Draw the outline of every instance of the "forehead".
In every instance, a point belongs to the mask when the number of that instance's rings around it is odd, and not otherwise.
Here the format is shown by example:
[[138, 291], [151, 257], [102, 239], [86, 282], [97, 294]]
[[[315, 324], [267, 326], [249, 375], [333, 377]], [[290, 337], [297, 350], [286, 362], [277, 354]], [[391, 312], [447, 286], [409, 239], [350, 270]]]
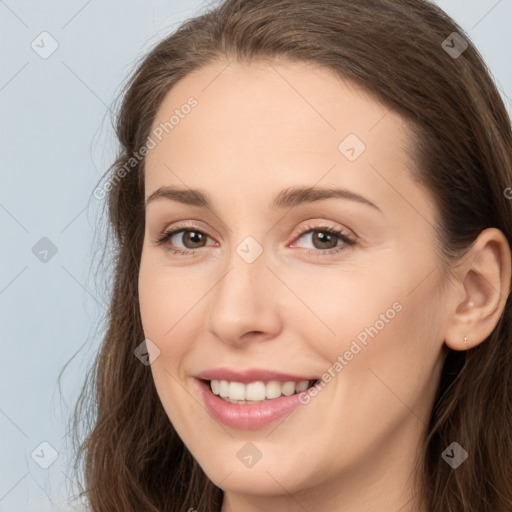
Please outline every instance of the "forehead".
[[[275, 140], [275, 135], [280, 134], [280, 141], [305, 142], [305, 148], [318, 148], [317, 135], [321, 135], [326, 144], [321, 147], [338, 149], [333, 143], [341, 141], [350, 133], [356, 134], [362, 141], [374, 144], [380, 140], [383, 132], [392, 129], [394, 138], [405, 139], [406, 130], [405, 123], [399, 115], [380, 103], [353, 82], [335, 75], [330, 69], [306, 62], [258, 60], [250, 63], [230, 62], [219, 60], [192, 72], [176, 83], [165, 97], [158, 110], [153, 123], [153, 131], [160, 126], [164, 138], [172, 131], [174, 138], [191, 136], [186, 129], [192, 125], [196, 138], [208, 131], [208, 137], [236, 136], [238, 143], [244, 138], [249, 146], [252, 140]], [[198, 104], [192, 110], [186, 106], [192, 97]], [[241, 125], [251, 129], [243, 134], [238, 131]], [[380, 126], [376, 136], [372, 137], [372, 132]]]
[[322, 179], [322, 185], [342, 185], [360, 190], [371, 188], [368, 195], [379, 196], [407, 195], [413, 201], [425, 202], [412, 180], [410, 170], [414, 166], [407, 151], [411, 147], [406, 120], [354, 83], [338, 76], [326, 68], [304, 62], [262, 61], [248, 63], [217, 61], [186, 75], [167, 93], [158, 110], [152, 126], [151, 136], [156, 144], [146, 156], [146, 197], [161, 184], [169, 184], [199, 188], [218, 187], [237, 188], [248, 195], [262, 187], [279, 189], [291, 184], [312, 185]]

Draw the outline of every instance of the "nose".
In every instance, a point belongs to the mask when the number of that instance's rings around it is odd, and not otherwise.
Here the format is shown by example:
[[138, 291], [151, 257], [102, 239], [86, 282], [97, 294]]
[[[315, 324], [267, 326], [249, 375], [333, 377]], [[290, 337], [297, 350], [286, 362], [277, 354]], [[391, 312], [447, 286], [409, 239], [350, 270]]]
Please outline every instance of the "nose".
[[280, 283], [275, 276], [267, 267], [268, 262], [264, 251], [254, 262], [247, 262], [233, 250], [226, 269], [211, 292], [210, 305], [207, 320], [207, 330], [225, 343], [238, 346], [243, 345], [250, 341], [268, 341], [278, 336], [282, 325], [280, 318], [279, 295], [276, 290]]

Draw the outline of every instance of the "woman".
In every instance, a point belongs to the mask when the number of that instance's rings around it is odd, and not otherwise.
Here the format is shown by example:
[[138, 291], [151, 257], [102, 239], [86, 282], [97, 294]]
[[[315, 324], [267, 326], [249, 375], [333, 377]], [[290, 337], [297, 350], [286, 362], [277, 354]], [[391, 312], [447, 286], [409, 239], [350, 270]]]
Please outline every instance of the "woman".
[[512, 335], [511, 274], [512, 204], [506, 192], [512, 184], [512, 139], [510, 118], [480, 56], [460, 27], [436, 6], [424, 0], [346, 0], [227, 0], [204, 15], [189, 20], [145, 57], [125, 88], [117, 124], [120, 153], [97, 197], [106, 195], [116, 252], [115, 277], [106, 336], [92, 372], [91, 404], [85, 388], [75, 416], [77, 427], [83, 414], [96, 406], [93, 427], [78, 451], [77, 466], [84, 459], [85, 494], [93, 511], [368, 511], [475, 512], [512, 510]]

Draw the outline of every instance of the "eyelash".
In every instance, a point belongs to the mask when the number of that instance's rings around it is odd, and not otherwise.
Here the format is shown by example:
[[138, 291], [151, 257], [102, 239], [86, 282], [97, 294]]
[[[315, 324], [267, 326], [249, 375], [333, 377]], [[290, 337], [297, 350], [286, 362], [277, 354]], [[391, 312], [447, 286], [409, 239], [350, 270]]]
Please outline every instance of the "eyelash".
[[[326, 226], [317, 226], [305, 225], [299, 232], [295, 239], [299, 239], [304, 235], [311, 232], [319, 232], [328, 234], [334, 236], [343, 242], [341, 246], [325, 250], [317, 249], [307, 249], [307, 256], [323, 256], [336, 254], [340, 253], [357, 244], [356, 239], [349, 236], [340, 230]], [[175, 235], [181, 232], [196, 232], [209, 237], [204, 232], [192, 226], [176, 226], [176, 228], [168, 231], [164, 230], [153, 243], [158, 246], [163, 245]], [[169, 246], [165, 248], [175, 254], [187, 256], [194, 256], [198, 250], [188, 249], [176, 249]]]

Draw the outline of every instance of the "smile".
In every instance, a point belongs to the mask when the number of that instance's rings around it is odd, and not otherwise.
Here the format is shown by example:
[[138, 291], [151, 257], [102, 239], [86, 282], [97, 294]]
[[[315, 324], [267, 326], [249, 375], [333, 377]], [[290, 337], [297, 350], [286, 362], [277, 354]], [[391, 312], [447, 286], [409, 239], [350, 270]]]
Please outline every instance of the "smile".
[[242, 372], [223, 368], [219, 368], [203, 372], [196, 376], [196, 381], [206, 409], [215, 420], [227, 426], [239, 429], [258, 429], [269, 425], [288, 415], [302, 404], [299, 398], [300, 394], [315, 384], [319, 379], [303, 376], [292, 375], [268, 370], [247, 370]]
[[257, 381], [244, 384], [240, 382], [221, 380], [211, 380], [209, 383], [212, 392], [227, 402], [240, 405], [249, 404], [256, 404], [268, 400], [276, 399], [282, 396], [291, 396], [306, 390], [316, 382], [315, 380], [289, 381], [282, 382], [273, 380], [267, 382]]

